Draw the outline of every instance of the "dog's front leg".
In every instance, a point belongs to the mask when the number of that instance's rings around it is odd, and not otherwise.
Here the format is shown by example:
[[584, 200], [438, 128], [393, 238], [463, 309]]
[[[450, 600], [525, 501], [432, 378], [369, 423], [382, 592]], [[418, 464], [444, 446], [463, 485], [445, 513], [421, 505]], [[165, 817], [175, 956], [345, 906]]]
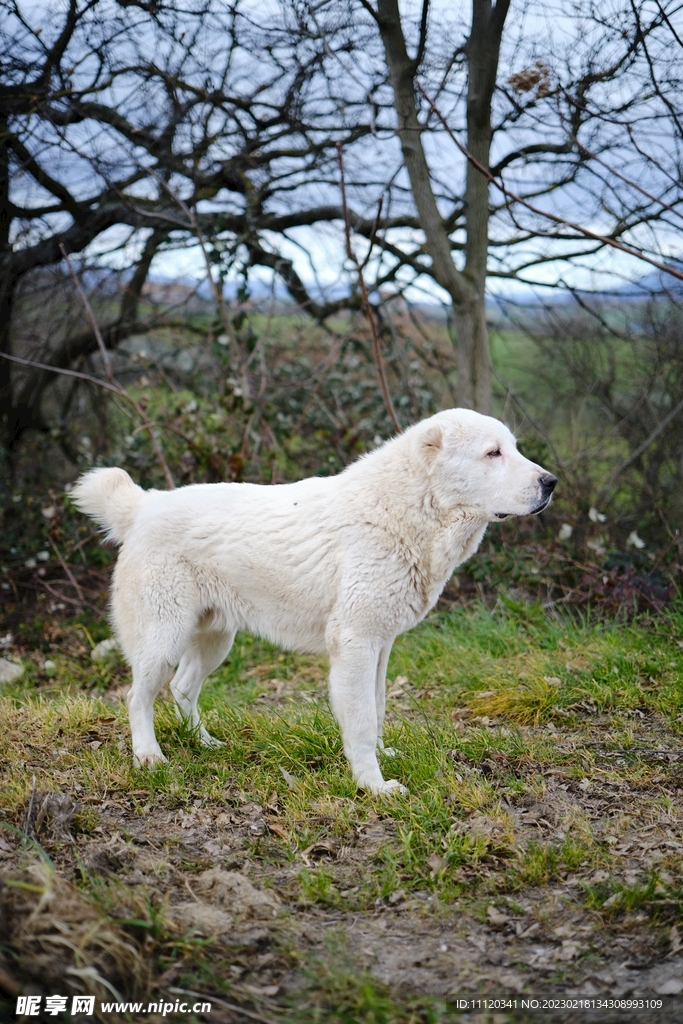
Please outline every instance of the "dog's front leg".
[[361, 638], [346, 635], [335, 639], [330, 645], [330, 699], [333, 711], [340, 727], [345, 753], [358, 786], [374, 794], [406, 791], [397, 780], [384, 781], [377, 758], [378, 728], [378, 709], [376, 701], [376, 686], [381, 649]]
[[397, 752], [393, 747], [384, 747], [383, 736], [383, 730], [386, 706], [386, 674], [393, 641], [384, 646], [379, 655], [375, 690], [378, 732], [377, 748], [387, 756], [394, 756]]

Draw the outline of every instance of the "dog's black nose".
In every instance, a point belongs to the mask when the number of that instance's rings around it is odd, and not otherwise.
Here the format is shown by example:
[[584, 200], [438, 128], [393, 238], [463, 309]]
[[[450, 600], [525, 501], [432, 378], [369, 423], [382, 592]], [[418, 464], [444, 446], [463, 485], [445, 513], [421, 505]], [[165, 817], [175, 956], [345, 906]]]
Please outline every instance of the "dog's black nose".
[[548, 473], [541, 475], [539, 481], [544, 491], [548, 494], [552, 493], [558, 481], [556, 477]]

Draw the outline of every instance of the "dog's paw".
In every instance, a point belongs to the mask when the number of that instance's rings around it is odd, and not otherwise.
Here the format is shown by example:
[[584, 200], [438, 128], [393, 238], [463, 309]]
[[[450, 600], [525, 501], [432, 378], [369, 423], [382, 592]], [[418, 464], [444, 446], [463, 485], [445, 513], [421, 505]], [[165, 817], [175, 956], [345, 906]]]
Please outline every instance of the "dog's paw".
[[379, 787], [373, 787], [372, 792], [374, 796], [383, 795], [403, 795], [408, 793], [408, 789], [396, 779], [384, 780]]
[[393, 757], [397, 756], [401, 753], [398, 749], [391, 747], [384, 747], [381, 751], [382, 755], [389, 757]]
[[216, 748], [225, 745], [224, 742], [214, 737], [202, 726], [199, 732], [199, 740], [202, 745], [209, 748]]
[[135, 767], [153, 767], [168, 761], [159, 747], [155, 750], [146, 751], [135, 753], [133, 759]]

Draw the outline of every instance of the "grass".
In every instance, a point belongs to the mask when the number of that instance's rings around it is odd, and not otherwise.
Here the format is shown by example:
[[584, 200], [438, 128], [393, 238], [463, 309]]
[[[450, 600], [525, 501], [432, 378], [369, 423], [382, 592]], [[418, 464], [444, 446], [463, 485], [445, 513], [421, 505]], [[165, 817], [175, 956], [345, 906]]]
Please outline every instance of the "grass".
[[[245, 635], [238, 637], [228, 662], [207, 681], [201, 703], [206, 726], [225, 746], [207, 751], [177, 719], [168, 698], [157, 703], [157, 732], [169, 762], [151, 771], [133, 768], [121, 685], [127, 670], [116, 663], [94, 667], [86, 653], [54, 656], [47, 672], [39, 657], [26, 659], [26, 675], [0, 695], [0, 824], [22, 828], [32, 793], [61, 792], [78, 800], [67, 839], [49, 831], [49, 817], [38, 834], [71, 898], [85, 900], [96, 920], [127, 934], [155, 979], [171, 970], [176, 985], [266, 1006], [285, 1021], [442, 1021], [455, 1012], [424, 978], [359, 953], [347, 933], [353, 920], [370, 930], [395, 917], [420, 936], [450, 929], [455, 939], [502, 946], [530, 985], [540, 977], [532, 965], [531, 941], [551, 950], [544, 984], [551, 987], [581, 974], [582, 949], [609, 962], [611, 948], [627, 935], [631, 946], [662, 950], [683, 909], [680, 763], [677, 754], [682, 724], [683, 607], [651, 623], [611, 624], [549, 618], [540, 608], [505, 599], [492, 612], [481, 606], [436, 614], [396, 643], [389, 667], [386, 741], [398, 754], [383, 759], [384, 774], [399, 778], [409, 789], [408, 797], [374, 800], [355, 790], [326, 697], [324, 659], [296, 656]], [[284, 910], [264, 966], [251, 954], [227, 952], [210, 935], [174, 928], [172, 908], [215, 863], [240, 868], [256, 885], [279, 894]], [[32, 853], [19, 845], [0, 862], [0, 875], [26, 881]], [[581, 941], [553, 936], [559, 900]], [[475, 949], [463, 968], [478, 978], [481, 956]], [[257, 996], [262, 979], [279, 997]], [[102, 858], [115, 848], [115, 868], [102, 867]], [[301, 937], [313, 927], [319, 931], [307, 945]], [[183, 841], [188, 821], [197, 838]], [[143, 863], [140, 851], [157, 851]]]

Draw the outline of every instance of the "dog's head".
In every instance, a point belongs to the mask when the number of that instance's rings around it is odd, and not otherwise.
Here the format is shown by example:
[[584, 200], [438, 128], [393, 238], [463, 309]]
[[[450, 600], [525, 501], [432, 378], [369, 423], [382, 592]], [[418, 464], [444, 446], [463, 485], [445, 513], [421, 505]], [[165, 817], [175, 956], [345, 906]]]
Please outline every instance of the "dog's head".
[[441, 412], [414, 427], [418, 455], [428, 472], [433, 491], [439, 503], [448, 507], [465, 506], [476, 510], [487, 520], [504, 519], [514, 515], [538, 514], [549, 505], [557, 480], [551, 473], [527, 459], [517, 450], [516, 439], [502, 422], [467, 409], [452, 409]]

